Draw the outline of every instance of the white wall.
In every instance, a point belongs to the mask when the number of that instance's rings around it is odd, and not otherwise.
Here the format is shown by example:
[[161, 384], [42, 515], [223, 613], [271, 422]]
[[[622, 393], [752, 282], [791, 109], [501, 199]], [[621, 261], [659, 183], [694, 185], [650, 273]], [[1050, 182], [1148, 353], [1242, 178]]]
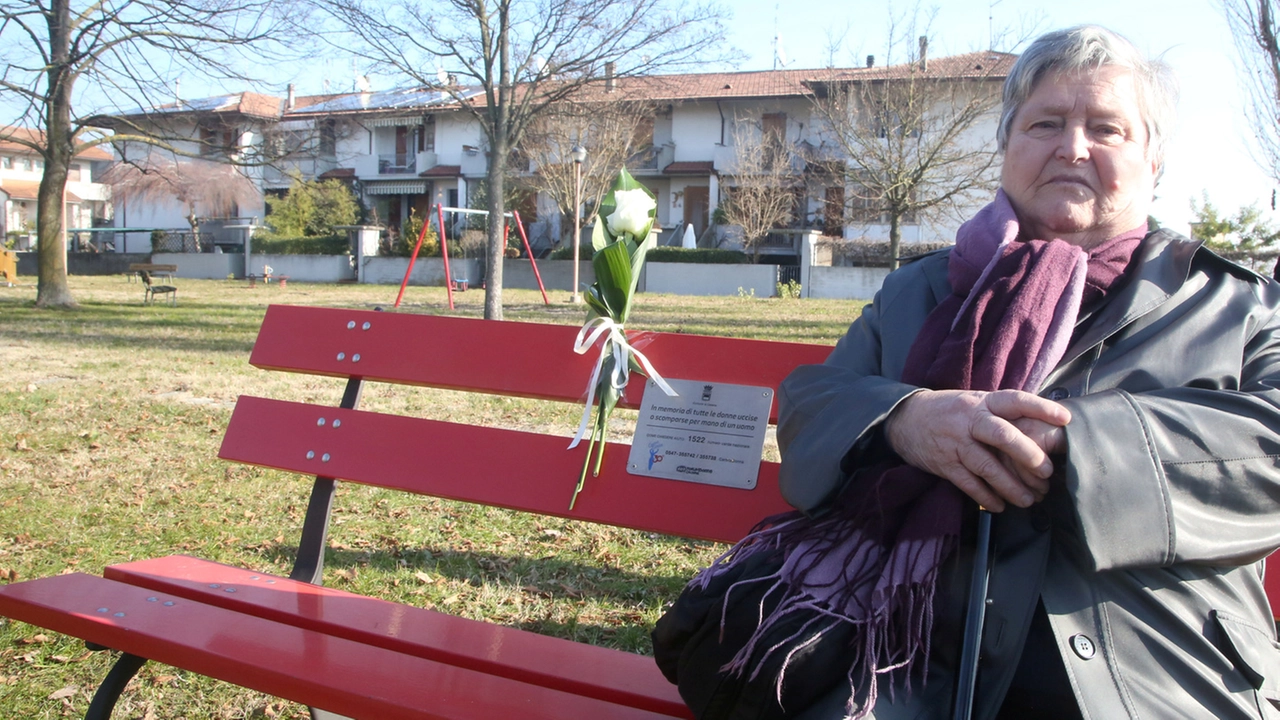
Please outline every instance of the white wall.
[[813, 298], [846, 299], [872, 299], [879, 290], [888, 272], [888, 268], [846, 267], [829, 267], [817, 266], [809, 269], [809, 279], [802, 289], [803, 296]]
[[[361, 282], [375, 284], [398, 284], [403, 281], [409, 261], [408, 257], [367, 257], [361, 259], [362, 265]], [[408, 284], [422, 286], [442, 286], [446, 283], [442, 258], [417, 258]], [[451, 260], [450, 265], [451, 275], [454, 280], [466, 279], [473, 284], [478, 284], [481, 279], [478, 260]]]
[[203, 253], [199, 254], [169, 253], [153, 253], [150, 262], [157, 264], [172, 264], [177, 266], [176, 278], [225, 279], [230, 275], [241, 277], [244, 269], [243, 254], [230, 254]]
[[646, 292], [707, 296], [733, 296], [739, 294], [739, 288], [746, 293], [754, 292], [754, 297], [771, 297], [776, 294], [777, 265], [736, 265], [721, 264], [665, 263], [646, 263], [642, 288]]
[[[721, 117], [714, 103], [702, 103], [686, 102], [675, 106], [672, 118], [672, 139], [675, 144], [674, 161], [712, 161], [713, 148], [721, 141]], [[726, 123], [732, 118], [726, 113]], [[726, 125], [726, 142], [728, 135], [728, 126]]]

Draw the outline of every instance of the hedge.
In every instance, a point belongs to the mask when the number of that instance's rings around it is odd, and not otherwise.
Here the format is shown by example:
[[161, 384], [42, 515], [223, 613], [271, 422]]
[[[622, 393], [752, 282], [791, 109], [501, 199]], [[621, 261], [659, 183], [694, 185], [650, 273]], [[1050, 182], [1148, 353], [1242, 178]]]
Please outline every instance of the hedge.
[[[648, 262], [715, 264], [744, 264], [750, 262], [750, 257], [740, 251], [716, 249], [690, 249], [670, 247], [655, 247], [648, 252], [646, 258]], [[572, 247], [566, 245], [556, 249], [550, 254], [549, 259], [558, 260], [572, 260]], [[591, 259], [592, 249], [588, 246], [582, 246], [580, 250], [580, 259], [587, 260]]]
[[338, 255], [350, 254], [349, 239], [344, 233], [326, 236], [300, 237], [283, 237], [255, 236], [252, 241], [252, 251], [257, 254]]
[[[819, 245], [830, 248], [834, 258], [842, 258], [853, 266], [876, 267], [889, 267], [890, 261], [889, 243], [884, 241], [841, 240], [823, 238]], [[899, 259], [902, 260], [949, 247], [954, 243], [938, 242], [903, 242], [899, 248]]]

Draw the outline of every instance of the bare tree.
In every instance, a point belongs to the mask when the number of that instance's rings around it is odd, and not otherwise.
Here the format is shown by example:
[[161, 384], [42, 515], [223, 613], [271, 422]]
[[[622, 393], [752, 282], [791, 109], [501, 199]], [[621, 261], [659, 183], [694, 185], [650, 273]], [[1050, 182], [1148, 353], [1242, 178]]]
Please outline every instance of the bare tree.
[[[888, 225], [892, 268], [899, 264], [902, 224], [969, 208], [986, 198], [996, 185], [994, 132], [979, 136], [985, 121], [993, 118], [1000, 101], [1001, 83], [1016, 56], [991, 50], [929, 60], [926, 40], [922, 36], [903, 64], [855, 70], [815, 84], [814, 114], [826, 125], [825, 152], [847, 161], [847, 188], [852, 219], [857, 222]], [[900, 43], [915, 32], [901, 33], [891, 29], [890, 36]]]
[[[38, 195], [38, 306], [70, 306], [75, 304], [67, 286], [63, 208], [70, 162], [77, 153], [111, 139], [90, 131], [93, 115], [134, 104], [144, 108], [169, 87], [167, 73], [194, 69], [206, 75], [243, 78], [236, 65], [242, 50], [261, 46], [284, 33], [285, 24], [299, 18], [288, 2], [269, 0], [0, 0], [0, 111], [6, 114], [4, 126], [37, 131], [34, 135], [0, 129], [0, 138], [28, 147], [43, 156], [44, 172]], [[116, 140], [155, 140], [125, 133]]]
[[[577, 145], [588, 151], [581, 169], [581, 200], [583, 205], [594, 208], [610, 188], [619, 168], [626, 166], [633, 168], [652, 158], [653, 104], [613, 93], [597, 93], [592, 97], [566, 100], [550, 107], [531, 122], [519, 151], [532, 162], [533, 175], [520, 181], [531, 191], [543, 193], [555, 201], [562, 218], [575, 213], [575, 168], [569, 152]], [[571, 234], [571, 223], [562, 223], [561, 238]]]
[[1280, 41], [1276, 3], [1272, 0], [1224, 0], [1223, 7], [1240, 56], [1249, 100], [1247, 112], [1261, 151], [1255, 156], [1260, 167], [1280, 183]]
[[259, 196], [256, 184], [237, 167], [226, 163], [198, 159], [164, 160], [153, 157], [141, 162], [115, 164], [101, 180], [112, 188], [113, 197], [121, 200], [164, 201], [175, 199], [186, 207], [186, 218], [194, 235], [198, 232], [199, 216], [231, 215], [241, 206], [255, 202]]
[[799, 171], [802, 160], [793, 146], [780, 133], [764, 128], [761, 124], [737, 120], [734, 125], [731, 136], [735, 152], [725, 182], [725, 198], [721, 206], [725, 223], [741, 227], [743, 248], [758, 263], [761, 245], [771, 230], [781, 227], [792, 219], [798, 191], [802, 191]]
[[[502, 218], [505, 176], [512, 150], [519, 146], [535, 117], [592, 84], [602, 84], [607, 62], [617, 78], [691, 66], [724, 45], [724, 19], [716, 6], [670, 0], [401, 0], [392, 4], [370, 0], [320, 0], [357, 42], [343, 44], [384, 69], [419, 85], [437, 87], [450, 94], [483, 128], [488, 146], [488, 208], [491, 218]], [[503, 222], [488, 224], [485, 281], [485, 318], [502, 318]], [[437, 63], [460, 80], [458, 85], [440, 81]]]

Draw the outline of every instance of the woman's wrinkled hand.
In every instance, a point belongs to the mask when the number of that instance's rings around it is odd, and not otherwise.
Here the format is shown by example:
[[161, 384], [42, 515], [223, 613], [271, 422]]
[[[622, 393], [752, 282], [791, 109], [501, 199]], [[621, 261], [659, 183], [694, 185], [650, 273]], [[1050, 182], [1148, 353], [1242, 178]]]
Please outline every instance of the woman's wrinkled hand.
[[1070, 412], [1062, 405], [1027, 392], [1008, 390], [989, 392], [952, 390], [922, 390], [901, 402], [886, 420], [886, 436], [892, 449], [909, 464], [946, 479], [986, 509], [995, 512], [1003, 511], [1006, 502], [1025, 508], [1045, 497], [1054, 468], [1049, 455], [1066, 451], [1065, 427], [1070, 421]]

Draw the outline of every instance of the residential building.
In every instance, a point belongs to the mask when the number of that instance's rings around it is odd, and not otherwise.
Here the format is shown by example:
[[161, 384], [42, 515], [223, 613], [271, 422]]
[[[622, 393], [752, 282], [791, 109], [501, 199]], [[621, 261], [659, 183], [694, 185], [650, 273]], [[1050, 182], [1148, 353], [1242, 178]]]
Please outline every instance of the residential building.
[[[735, 187], [735, 159], [740, 138], [764, 135], [795, 149], [793, 228], [817, 228], [844, 238], [886, 239], [889, 228], [879, 214], [858, 212], [844, 167], [857, 167], [858, 159], [843, 156], [814, 105], [815, 93], [842, 84], [891, 84], [927, 74], [933, 78], [987, 81], [979, 91], [996, 93], [1015, 56], [987, 51], [932, 60], [930, 64], [834, 69], [709, 73], [606, 79], [590, 92], [602, 103], [613, 95], [644, 99], [654, 113], [631, 165], [632, 173], [655, 193], [658, 201], [657, 222], [674, 240], [687, 225], [700, 237], [732, 244], [733, 232], [706, 233], [722, 201]], [[114, 118], [106, 125], [137, 124], [181, 139], [187, 152], [241, 158], [255, 155], [269, 162], [244, 169], [257, 185], [259, 202], [240, 204], [237, 215], [263, 221], [262, 194], [285, 192], [294, 179], [339, 179], [349, 184], [369, 209], [372, 221], [397, 228], [413, 213], [425, 217], [435, 205], [480, 207], [476, 194], [487, 172], [488, 148], [481, 126], [454, 98], [477, 99], [479, 90], [459, 88], [452, 94], [428, 88], [296, 97], [291, 89], [283, 99], [249, 93], [174, 103]], [[200, 210], [178, 202], [118, 210], [118, 224], [179, 227]], [[536, 243], [551, 244], [563, 236], [555, 203], [543, 196], [520, 210]], [[907, 219], [903, 241], [952, 240], [962, 217]], [[993, 149], [997, 118], [994, 112], [967, 132], [962, 142]], [[510, 171], [515, 178], [538, 171], [517, 148]], [[796, 252], [786, 238], [771, 250], [783, 254]]]
[[[0, 229], [15, 240], [15, 248], [21, 250], [30, 249], [35, 242], [37, 215], [37, 194], [44, 172], [43, 158], [40, 153], [16, 140], [37, 144], [43, 144], [43, 133], [21, 128], [2, 127], [0, 131], [0, 138], [0, 188], [3, 192], [3, 216], [0, 220]], [[111, 217], [110, 190], [98, 180], [113, 160], [112, 154], [99, 147], [91, 147], [77, 154], [71, 162], [66, 187], [64, 229], [85, 229], [105, 225]]]

